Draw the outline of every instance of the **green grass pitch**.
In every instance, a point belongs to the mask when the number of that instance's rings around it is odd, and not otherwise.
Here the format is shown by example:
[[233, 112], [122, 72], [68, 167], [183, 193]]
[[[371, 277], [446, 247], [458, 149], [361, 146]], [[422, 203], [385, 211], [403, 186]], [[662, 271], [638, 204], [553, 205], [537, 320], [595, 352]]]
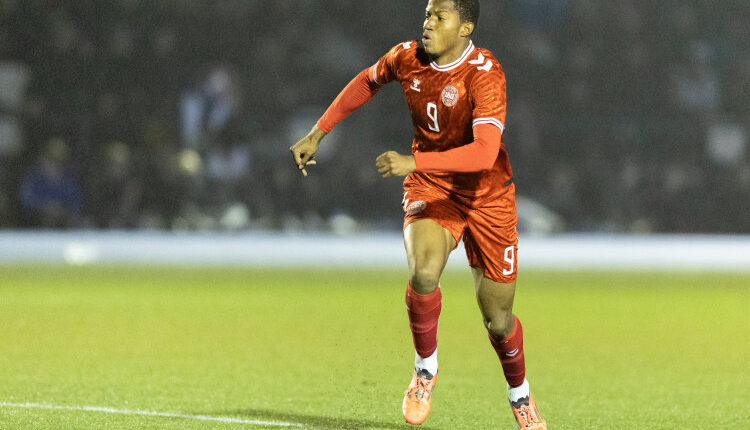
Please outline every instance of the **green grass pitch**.
[[[401, 396], [410, 379], [413, 353], [404, 305], [405, 270], [310, 270], [202, 269], [116, 267], [1, 266], [0, 271], [0, 429], [99, 429], [288, 428], [267, 423], [299, 424], [312, 429], [407, 429], [400, 412]], [[538, 272], [520, 271], [515, 309], [524, 324], [527, 377], [550, 429], [750, 429], [750, 274], [690, 274], [651, 272]], [[516, 426], [506, 403], [504, 380], [494, 351], [490, 348], [474, 298], [469, 270], [445, 273], [442, 282], [444, 301], [439, 334], [440, 379], [433, 398], [432, 412], [422, 429], [512, 429]], [[194, 416], [234, 418], [239, 422], [201, 421]], [[119, 412], [75, 409], [88, 406], [110, 408]], [[73, 409], [30, 408], [28, 404], [68, 407]], [[139, 411], [180, 414], [185, 416], [143, 415]]]

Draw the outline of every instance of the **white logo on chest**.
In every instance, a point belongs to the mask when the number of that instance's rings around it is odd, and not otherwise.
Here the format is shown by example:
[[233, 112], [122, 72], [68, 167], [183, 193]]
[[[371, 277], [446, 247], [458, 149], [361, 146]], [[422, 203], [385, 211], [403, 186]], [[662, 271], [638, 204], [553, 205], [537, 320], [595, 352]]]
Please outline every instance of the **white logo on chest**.
[[418, 92], [421, 92], [421, 90], [422, 89], [418, 88], [421, 83], [421, 82], [419, 79], [415, 78], [413, 80], [413, 84], [409, 88]]
[[451, 85], [448, 85], [443, 89], [441, 98], [444, 105], [448, 107], [454, 106], [458, 102], [459, 94], [458, 89]]

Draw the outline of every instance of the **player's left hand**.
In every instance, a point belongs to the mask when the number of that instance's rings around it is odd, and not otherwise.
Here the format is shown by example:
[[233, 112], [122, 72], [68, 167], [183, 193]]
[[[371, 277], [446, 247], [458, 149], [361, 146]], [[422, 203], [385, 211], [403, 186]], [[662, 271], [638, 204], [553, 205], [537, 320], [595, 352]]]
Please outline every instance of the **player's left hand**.
[[410, 155], [401, 155], [394, 151], [387, 151], [376, 158], [376, 165], [381, 176], [385, 178], [392, 176], [404, 176], [416, 170], [416, 162], [414, 157]]

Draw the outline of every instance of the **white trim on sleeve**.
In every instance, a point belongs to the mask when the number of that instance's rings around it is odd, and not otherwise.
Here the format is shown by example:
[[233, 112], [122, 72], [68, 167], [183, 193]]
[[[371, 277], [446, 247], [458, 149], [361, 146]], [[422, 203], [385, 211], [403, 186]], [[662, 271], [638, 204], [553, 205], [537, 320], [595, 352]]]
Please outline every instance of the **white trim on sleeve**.
[[477, 118], [473, 120], [472, 125], [473, 126], [475, 126], [479, 124], [490, 124], [494, 125], [499, 128], [503, 133], [504, 131], [504, 124], [495, 118], [487, 117], [489, 118]]
[[380, 85], [376, 77], [378, 63], [376, 63], [371, 67], [372, 71], [372, 78], [374, 82], [378, 85]]

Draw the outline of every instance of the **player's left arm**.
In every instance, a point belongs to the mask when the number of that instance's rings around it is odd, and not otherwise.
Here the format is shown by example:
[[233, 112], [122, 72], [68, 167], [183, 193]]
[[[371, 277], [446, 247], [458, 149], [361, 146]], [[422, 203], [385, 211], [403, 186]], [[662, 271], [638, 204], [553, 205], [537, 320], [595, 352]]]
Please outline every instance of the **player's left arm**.
[[441, 152], [415, 152], [416, 171], [423, 172], [478, 172], [492, 169], [496, 160], [502, 144], [502, 131], [497, 126], [485, 123], [479, 123], [473, 126], [474, 140], [469, 144]]
[[387, 151], [377, 157], [376, 162], [376, 166], [383, 179], [392, 176], [405, 176], [417, 169], [416, 164], [415, 157], [411, 155], [402, 155], [394, 151]]
[[449, 150], [440, 152], [417, 152], [413, 155], [401, 155], [394, 151], [389, 151], [382, 154], [377, 158], [376, 163], [378, 170], [383, 177], [396, 176], [404, 176], [414, 171], [425, 172], [474, 172], [490, 170], [494, 164], [501, 146], [501, 130], [494, 125], [479, 123], [473, 127], [474, 141], [469, 144]]

